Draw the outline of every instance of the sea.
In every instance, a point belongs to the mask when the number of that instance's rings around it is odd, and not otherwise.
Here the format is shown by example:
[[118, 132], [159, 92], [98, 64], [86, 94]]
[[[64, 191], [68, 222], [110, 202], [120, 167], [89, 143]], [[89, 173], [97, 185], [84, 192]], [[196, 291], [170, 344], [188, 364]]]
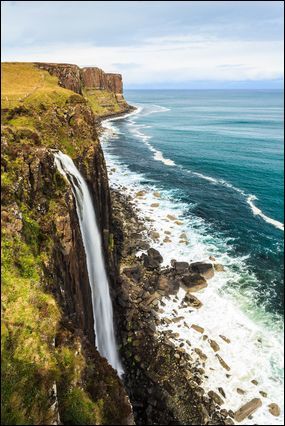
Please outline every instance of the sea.
[[[205, 376], [204, 389], [218, 391], [221, 386], [226, 396], [222, 407], [236, 411], [240, 406], [254, 398], [260, 398], [263, 404], [250, 419], [246, 419], [242, 424], [282, 425], [284, 421], [283, 406], [284, 362], [283, 317], [284, 201], [284, 175], [283, 90], [130, 90], [125, 92], [126, 101], [137, 108], [133, 113], [103, 121], [104, 131], [101, 140], [108, 168], [111, 187], [131, 195], [138, 214], [145, 222], [148, 229], [157, 233], [151, 244], [161, 252], [166, 266], [172, 259], [190, 261], [208, 260], [210, 256], [224, 266], [224, 272], [216, 272], [205, 290], [195, 295], [204, 303], [198, 311], [182, 308], [181, 304], [185, 291], [180, 289], [176, 299], [165, 300], [165, 306], [161, 307], [161, 318], [173, 319], [177, 313], [184, 316], [182, 323], [161, 324], [159, 331], [171, 330], [179, 333], [179, 339], [173, 342], [178, 345], [189, 340], [192, 346], [184, 346], [195, 357], [194, 347], [199, 347], [207, 357], [204, 361]], [[271, 403], [279, 404], [281, 415], [276, 417], [269, 412]], [[209, 339], [215, 340], [221, 349], [216, 353], [209, 344]], [[217, 359], [218, 353], [231, 369], [227, 372]], [[203, 335], [192, 329], [191, 323], [204, 328]]]

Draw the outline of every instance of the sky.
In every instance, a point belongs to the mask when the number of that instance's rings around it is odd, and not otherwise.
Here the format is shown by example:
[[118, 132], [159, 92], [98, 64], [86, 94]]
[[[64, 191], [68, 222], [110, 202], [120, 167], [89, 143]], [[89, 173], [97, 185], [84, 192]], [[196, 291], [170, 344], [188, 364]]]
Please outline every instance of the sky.
[[283, 11], [284, 3], [280, 1], [1, 1], [2, 18], [2, 61], [38, 61], [72, 63], [81, 66], [97, 66], [108, 72], [118, 72], [123, 74], [124, 87], [128, 89], [159, 88], [179, 89], [192, 88], [282, 88], [284, 71]]

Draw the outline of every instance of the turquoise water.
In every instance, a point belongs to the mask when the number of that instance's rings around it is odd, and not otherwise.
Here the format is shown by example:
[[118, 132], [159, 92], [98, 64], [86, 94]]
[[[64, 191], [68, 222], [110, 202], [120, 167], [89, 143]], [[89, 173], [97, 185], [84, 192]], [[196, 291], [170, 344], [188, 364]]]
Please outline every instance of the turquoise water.
[[[224, 408], [235, 410], [253, 398], [260, 397], [260, 391], [265, 391], [269, 396], [262, 399], [262, 408], [250, 419], [245, 420], [242, 424], [283, 424], [283, 373], [284, 367], [283, 344], [283, 238], [284, 234], [283, 199], [283, 93], [279, 91], [127, 91], [125, 95], [129, 103], [139, 107], [135, 113], [103, 122], [105, 130], [101, 138], [108, 169], [111, 186], [131, 196], [138, 214], [145, 222], [147, 229], [156, 231], [160, 237], [149, 242], [160, 251], [166, 265], [174, 258], [187, 261], [204, 260], [213, 255], [225, 268], [224, 273], [216, 273], [205, 290], [198, 295], [204, 306], [197, 311], [185, 312], [180, 304], [184, 289], [179, 290], [179, 300], [166, 301], [163, 315], [171, 316], [174, 308], [189, 323], [199, 324], [212, 339], [219, 341], [221, 354], [232, 370], [228, 378], [206, 340], [192, 332], [190, 336], [191, 344], [201, 349], [208, 357], [205, 367], [208, 378], [203, 385], [207, 391], [223, 387], [227, 396]], [[178, 344], [189, 339], [189, 328], [180, 324], [174, 332], [179, 334]], [[267, 408], [272, 401], [281, 407], [282, 415], [274, 419]], [[231, 343], [227, 344], [221, 340], [220, 335], [228, 336]], [[238, 386], [246, 391], [242, 397], [235, 391]], [[180, 220], [178, 224], [168, 219], [168, 214]], [[145, 195], [137, 198], [137, 192], [142, 190]], [[186, 242], [181, 241], [182, 235], [186, 236]], [[165, 241], [165, 235], [170, 235], [169, 241]], [[258, 387], [251, 381], [258, 381]], [[157, 191], [161, 194], [156, 198]]]
[[282, 229], [284, 201], [283, 182], [283, 91], [175, 91], [150, 91], [126, 91], [125, 96], [129, 103], [142, 107], [142, 111], [132, 118], [132, 127], [127, 120], [116, 121], [116, 125], [120, 132], [120, 136], [110, 148], [113, 154], [121, 158], [133, 172], [143, 174], [146, 180], [157, 183], [161, 188], [174, 192], [177, 201], [185, 203], [190, 207], [184, 214], [201, 218], [211, 226], [211, 232], [224, 241], [230, 241], [229, 248], [234, 256], [246, 256], [247, 271], [255, 273], [257, 280], [241, 280], [240, 287], [255, 286], [256, 304], [262, 303], [269, 311], [282, 313], [283, 309], [283, 239], [284, 233]]

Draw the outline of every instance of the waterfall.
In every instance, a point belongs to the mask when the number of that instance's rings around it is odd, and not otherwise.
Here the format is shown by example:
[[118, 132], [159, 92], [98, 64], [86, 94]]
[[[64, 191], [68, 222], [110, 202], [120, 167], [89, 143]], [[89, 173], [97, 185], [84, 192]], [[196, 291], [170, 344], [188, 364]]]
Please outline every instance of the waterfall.
[[60, 173], [66, 177], [70, 184], [76, 201], [76, 208], [81, 231], [82, 238], [86, 256], [88, 276], [91, 289], [94, 323], [94, 327], [96, 339], [96, 345], [100, 354], [105, 357], [120, 376], [124, 373], [117, 352], [113, 322], [113, 312], [109, 289], [109, 285], [106, 273], [102, 248], [101, 237], [96, 220], [95, 212], [89, 190], [85, 181], [70, 157], [59, 151], [54, 152], [55, 163]]

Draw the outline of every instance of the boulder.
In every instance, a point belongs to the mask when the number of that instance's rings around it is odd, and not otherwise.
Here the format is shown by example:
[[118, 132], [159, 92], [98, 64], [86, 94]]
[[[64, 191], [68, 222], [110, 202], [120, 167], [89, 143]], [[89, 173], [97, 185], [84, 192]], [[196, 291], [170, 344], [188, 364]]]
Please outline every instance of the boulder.
[[182, 283], [187, 287], [189, 292], [196, 292], [201, 290], [207, 287], [207, 282], [205, 278], [202, 275], [198, 274], [187, 274], [182, 277]]
[[155, 248], [151, 248], [147, 250], [147, 255], [145, 254], [142, 255], [143, 262], [145, 267], [151, 269], [158, 269], [163, 261], [163, 259], [158, 250], [154, 249]]
[[202, 302], [196, 297], [192, 294], [190, 293], [186, 293], [185, 298], [184, 296], [183, 302], [188, 304], [188, 305], [197, 309], [201, 308], [202, 304]]
[[175, 262], [175, 263], [174, 267], [177, 273], [180, 274], [186, 273], [188, 272], [189, 264], [186, 262]]
[[226, 337], [222, 335], [219, 335], [219, 337], [227, 343], [229, 344], [231, 342], [230, 339], [229, 339]]
[[218, 359], [222, 367], [228, 371], [230, 371], [230, 368], [223, 359], [220, 355], [216, 354], [216, 356]]
[[198, 274], [202, 276], [206, 279], [209, 279], [213, 277], [214, 275], [214, 268], [212, 263], [208, 262], [195, 262], [190, 264], [190, 270], [194, 273]]
[[211, 391], [208, 392], [208, 396], [217, 404], [220, 406], [220, 405], [224, 404], [224, 402], [222, 398], [215, 392], [211, 390]]
[[160, 236], [159, 232], [155, 231], [151, 231], [150, 233], [150, 237], [154, 240], [158, 240], [160, 237]]
[[281, 411], [279, 406], [275, 403], [272, 403], [268, 405], [269, 411], [272, 415], [278, 417], [280, 415]]
[[204, 328], [200, 327], [199, 325], [193, 324], [192, 323], [191, 328], [192, 328], [196, 331], [202, 334], [204, 333]]
[[174, 215], [169, 214], [168, 213], [167, 218], [171, 220], [176, 220], [177, 219]]
[[218, 263], [214, 263], [214, 267], [215, 271], [220, 272], [224, 272], [225, 270], [224, 266]]
[[142, 269], [140, 265], [136, 265], [138, 266], [133, 266], [128, 268], [124, 268], [123, 273], [129, 277], [137, 282], [141, 279], [142, 275]]
[[214, 351], [215, 352], [219, 351], [220, 349], [220, 347], [216, 341], [209, 339], [209, 343], [211, 347]]
[[234, 418], [237, 422], [241, 422], [245, 419], [252, 415], [256, 410], [262, 406], [262, 402], [261, 399], [257, 398], [255, 398], [245, 404], [239, 408], [239, 410], [235, 412]]

